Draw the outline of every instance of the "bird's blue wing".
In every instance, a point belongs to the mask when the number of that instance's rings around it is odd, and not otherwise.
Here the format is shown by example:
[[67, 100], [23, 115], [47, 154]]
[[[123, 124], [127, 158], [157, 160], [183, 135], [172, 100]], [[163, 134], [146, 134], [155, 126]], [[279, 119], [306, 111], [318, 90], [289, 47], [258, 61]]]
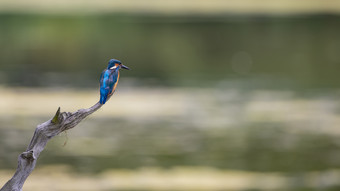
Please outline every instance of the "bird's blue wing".
[[113, 89], [116, 82], [117, 82], [118, 70], [116, 71], [104, 70], [101, 75], [100, 80], [100, 103], [104, 105], [107, 100], [109, 95], [113, 93]]
[[109, 89], [107, 81], [108, 81], [109, 77], [109, 71], [105, 70], [101, 73], [100, 80], [100, 102], [101, 104], [105, 104], [105, 103], [107, 99], [107, 97], [109, 93]]

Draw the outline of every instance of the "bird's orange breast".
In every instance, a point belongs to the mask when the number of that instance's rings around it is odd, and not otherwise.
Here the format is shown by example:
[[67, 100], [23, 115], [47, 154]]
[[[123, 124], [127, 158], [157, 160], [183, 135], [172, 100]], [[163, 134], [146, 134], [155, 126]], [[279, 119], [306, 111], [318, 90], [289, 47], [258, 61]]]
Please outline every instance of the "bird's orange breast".
[[114, 84], [114, 88], [113, 86], [112, 92], [109, 93], [112, 94], [113, 94], [117, 86], [120, 76], [120, 74], [118, 70], [118, 74], [116, 83]]

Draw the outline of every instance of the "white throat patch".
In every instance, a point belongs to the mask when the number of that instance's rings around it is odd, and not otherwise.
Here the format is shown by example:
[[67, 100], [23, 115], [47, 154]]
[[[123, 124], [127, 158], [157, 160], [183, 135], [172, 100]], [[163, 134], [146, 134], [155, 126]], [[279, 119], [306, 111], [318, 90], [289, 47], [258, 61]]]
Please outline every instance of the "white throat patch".
[[117, 66], [114, 66], [110, 68], [111, 70], [117, 68]]

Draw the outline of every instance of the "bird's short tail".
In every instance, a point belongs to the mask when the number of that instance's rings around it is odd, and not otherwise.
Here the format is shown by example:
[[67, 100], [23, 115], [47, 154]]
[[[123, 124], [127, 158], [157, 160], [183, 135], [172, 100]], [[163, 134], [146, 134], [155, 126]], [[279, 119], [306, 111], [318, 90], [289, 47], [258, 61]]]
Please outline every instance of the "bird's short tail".
[[105, 104], [107, 100], [107, 95], [103, 95], [105, 96], [100, 96], [100, 104]]

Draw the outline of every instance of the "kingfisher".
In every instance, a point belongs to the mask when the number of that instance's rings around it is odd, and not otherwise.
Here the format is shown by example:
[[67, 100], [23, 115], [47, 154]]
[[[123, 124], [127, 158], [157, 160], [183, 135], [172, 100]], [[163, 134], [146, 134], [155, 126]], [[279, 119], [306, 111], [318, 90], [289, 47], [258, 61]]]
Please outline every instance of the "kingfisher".
[[130, 70], [129, 68], [121, 63], [121, 61], [114, 59], [110, 59], [108, 63], [108, 67], [101, 73], [100, 80], [100, 104], [105, 104], [106, 102], [115, 91], [116, 88], [118, 83], [120, 74], [119, 73], [119, 69], [123, 68], [124, 69]]

